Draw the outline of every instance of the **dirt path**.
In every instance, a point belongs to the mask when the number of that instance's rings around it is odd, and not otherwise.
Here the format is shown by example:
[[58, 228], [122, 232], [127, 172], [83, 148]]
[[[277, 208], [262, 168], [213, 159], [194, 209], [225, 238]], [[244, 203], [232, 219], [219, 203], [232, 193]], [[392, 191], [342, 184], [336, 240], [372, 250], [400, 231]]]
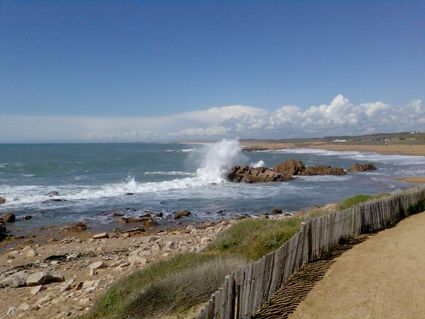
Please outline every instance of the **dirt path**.
[[400, 222], [396, 227], [382, 231], [361, 244], [357, 245], [337, 258], [321, 281], [317, 283], [289, 318], [294, 319], [348, 318], [377, 319], [386, 318], [425, 319], [425, 212], [408, 218]]

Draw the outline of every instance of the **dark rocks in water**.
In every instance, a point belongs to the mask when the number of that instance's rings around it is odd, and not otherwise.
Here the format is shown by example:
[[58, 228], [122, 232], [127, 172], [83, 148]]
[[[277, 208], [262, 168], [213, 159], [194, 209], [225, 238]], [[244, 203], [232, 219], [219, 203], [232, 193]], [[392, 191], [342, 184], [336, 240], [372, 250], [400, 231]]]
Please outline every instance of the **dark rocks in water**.
[[315, 175], [345, 175], [345, 172], [343, 168], [327, 166], [313, 166], [305, 167], [304, 161], [298, 160], [288, 160], [276, 166], [276, 171], [277, 171], [283, 174], [294, 175], [310, 176]]
[[2, 217], [4, 223], [14, 223], [16, 220], [16, 216], [12, 213], [5, 213]]
[[0, 204], [2, 204], [6, 203], [6, 199], [4, 197], [0, 196]]
[[24, 221], [25, 221], [33, 219], [32, 218], [32, 216], [30, 215], [25, 215], [27, 216], [23, 216], [18, 219]]
[[246, 166], [240, 167], [242, 166], [234, 166], [227, 176], [228, 180], [232, 182], [257, 183], [272, 182], [281, 182], [290, 180], [293, 178], [289, 175], [286, 175], [269, 168], [260, 167], [258, 168], [254, 168]]
[[59, 198], [58, 198], [54, 198], [49, 201], [56, 202], [63, 202], [67, 200]]
[[124, 216], [124, 214], [119, 212], [113, 212], [112, 215], [112, 217], [116, 218], [114, 217], [120, 217]]
[[157, 224], [156, 220], [152, 217], [142, 217], [144, 218], [140, 218], [140, 219], [145, 227], [155, 227]]
[[174, 219], [179, 219], [190, 216], [192, 213], [190, 211], [186, 210], [182, 210], [174, 212]]
[[126, 211], [134, 212], [138, 210], [137, 209], [133, 207], [128, 207], [127, 206]]
[[131, 192], [127, 192], [125, 195], [131, 196], [135, 194]]
[[282, 214], [282, 209], [276, 208], [272, 208], [271, 212], [273, 215]]
[[306, 176], [323, 175], [344, 175], [346, 174], [343, 168], [338, 167], [324, 166], [308, 166], [310, 167], [306, 167], [306, 168], [300, 175]]
[[356, 163], [352, 165], [352, 166], [349, 170], [349, 172], [363, 172], [375, 170], [377, 169], [376, 166], [372, 163], [366, 163], [364, 164], [360, 163]]
[[50, 191], [52, 192], [47, 193], [47, 196], [51, 197], [58, 196], [59, 196], [59, 192], [55, 191]]
[[290, 160], [284, 162], [279, 164], [274, 169], [280, 173], [287, 175], [300, 175], [305, 169], [305, 165], [303, 161], [290, 159]]
[[6, 227], [3, 223], [4, 222], [0, 222], [0, 242], [7, 238], [8, 237], [8, 233]]
[[133, 223], [140, 222], [140, 220], [134, 217], [120, 217], [116, 219], [117, 222], [123, 224]]
[[72, 225], [67, 227], [67, 230], [77, 232], [79, 232], [87, 230], [87, 224], [83, 222], [78, 222]]

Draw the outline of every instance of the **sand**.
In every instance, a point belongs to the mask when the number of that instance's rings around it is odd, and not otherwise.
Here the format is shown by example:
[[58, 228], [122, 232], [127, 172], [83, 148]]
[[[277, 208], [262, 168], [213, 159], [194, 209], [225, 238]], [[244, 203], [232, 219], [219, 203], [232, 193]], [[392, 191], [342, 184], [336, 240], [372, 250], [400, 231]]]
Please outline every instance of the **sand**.
[[398, 180], [408, 183], [425, 183], [425, 177], [403, 177], [399, 178], [395, 178]]
[[241, 143], [244, 148], [253, 149], [268, 149], [273, 150], [295, 148], [311, 148], [328, 150], [333, 151], [350, 151], [371, 152], [375, 152], [383, 154], [399, 154], [404, 155], [425, 156], [425, 145], [389, 144], [390, 145], [374, 144], [341, 144], [321, 142], [285, 143], [287, 142], [258, 141], [250, 141], [248, 142], [244, 141]]
[[338, 257], [325, 276], [310, 292], [307, 297], [289, 318], [294, 319], [300, 318], [305, 319], [313, 318], [317, 319], [368, 318], [378, 319], [382, 318], [389, 319], [393, 318], [416, 319], [425, 318], [425, 250], [423, 246], [425, 239], [425, 212], [408, 218], [400, 222], [396, 227], [382, 231]]

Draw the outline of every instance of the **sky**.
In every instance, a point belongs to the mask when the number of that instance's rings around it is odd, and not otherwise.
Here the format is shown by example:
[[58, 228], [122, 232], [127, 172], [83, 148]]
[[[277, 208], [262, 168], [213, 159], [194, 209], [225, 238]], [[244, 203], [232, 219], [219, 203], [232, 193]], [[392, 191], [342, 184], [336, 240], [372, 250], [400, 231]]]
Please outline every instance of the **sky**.
[[425, 1], [206, 1], [18, 1], [0, 0], [0, 142], [59, 141], [170, 141], [190, 139], [311, 137], [331, 135], [420, 130], [425, 129]]

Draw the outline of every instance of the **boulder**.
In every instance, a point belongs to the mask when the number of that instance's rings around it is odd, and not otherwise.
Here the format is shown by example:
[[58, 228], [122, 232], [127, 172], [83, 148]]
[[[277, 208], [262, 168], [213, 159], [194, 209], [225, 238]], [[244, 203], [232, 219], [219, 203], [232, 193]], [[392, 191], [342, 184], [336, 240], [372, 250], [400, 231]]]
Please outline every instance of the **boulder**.
[[93, 235], [92, 238], [94, 239], [98, 239], [109, 238], [109, 234], [106, 232], [102, 232], [104, 233], [98, 233]]
[[345, 175], [345, 172], [343, 168], [327, 166], [309, 166], [311, 167], [306, 167], [304, 171], [302, 171], [300, 175], [306, 176], [323, 175]]
[[67, 230], [75, 232], [79, 232], [87, 230], [87, 224], [83, 222], [78, 222], [74, 224], [67, 227]]
[[7, 239], [8, 233], [6, 228], [1, 222], [0, 224], [0, 242], [4, 240], [6, 237]]
[[55, 282], [63, 282], [65, 279], [63, 275], [55, 272], [38, 272], [29, 276], [26, 280], [26, 286], [34, 286], [43, 285]]
[[99, 262], [94, 262], [88, 266], [89, 269], [94, 270], [102, 268], [106, 268], [107, 267], [106, 263], [105, 263], [102, 261], [97, 261]]
[[290, 180], [293, 178], [289, 175], [286, 175], [269, 168], [259, 167], [261, 168], [254, 168], [246, 166], [240, 167], [242, 166], [234, 166], [231, 170], [227, 175], [228, 180], [232, 182], [256, 183], [273, 182], [281, 182]]
[[272, 208], [271, 212], [273, 215], [282, 214], [282, 209], [276, 208]]
[[152, 217], [142, 217], [139, 219], [143, 222], [143, 226], [146, 227], [155, 227], [157, 224], [156, 220]]
[[376, 166], [372, 163], [360, 164], [362, 163], [356, 163], [352, 165], [352, 166], [349, 170], [349, 172], [364, 172], [369, 171], [376, 170]]
[[191, 212], [187, 210], [182, 210], [174, 212], [174, 219], [180, 219], [184, 217], [187, 217], [191, 215]]
[[16, 216], [12, 213], [6, 213], [3, 215], [3, 219], [4, 223], [14, 223], [16, 220]]
[[305, 170], [305, 165], [303, 161], [290, 159], [290, 160], [284, 162], [279, 164], [274, 169], [280, 173], [287, 175], [298, 175]]
[[6, 199], [4, 197], [0, 196], [0, 204], [2, 204], [6, 203]]
[[28, 274], [24, 271], [20, 271], [9, 276], [0, 281], [0, 288], [9, 287], [15, 288], [20, 287], [22, 287], [26, 285], [26, 281], [28, 277]]

